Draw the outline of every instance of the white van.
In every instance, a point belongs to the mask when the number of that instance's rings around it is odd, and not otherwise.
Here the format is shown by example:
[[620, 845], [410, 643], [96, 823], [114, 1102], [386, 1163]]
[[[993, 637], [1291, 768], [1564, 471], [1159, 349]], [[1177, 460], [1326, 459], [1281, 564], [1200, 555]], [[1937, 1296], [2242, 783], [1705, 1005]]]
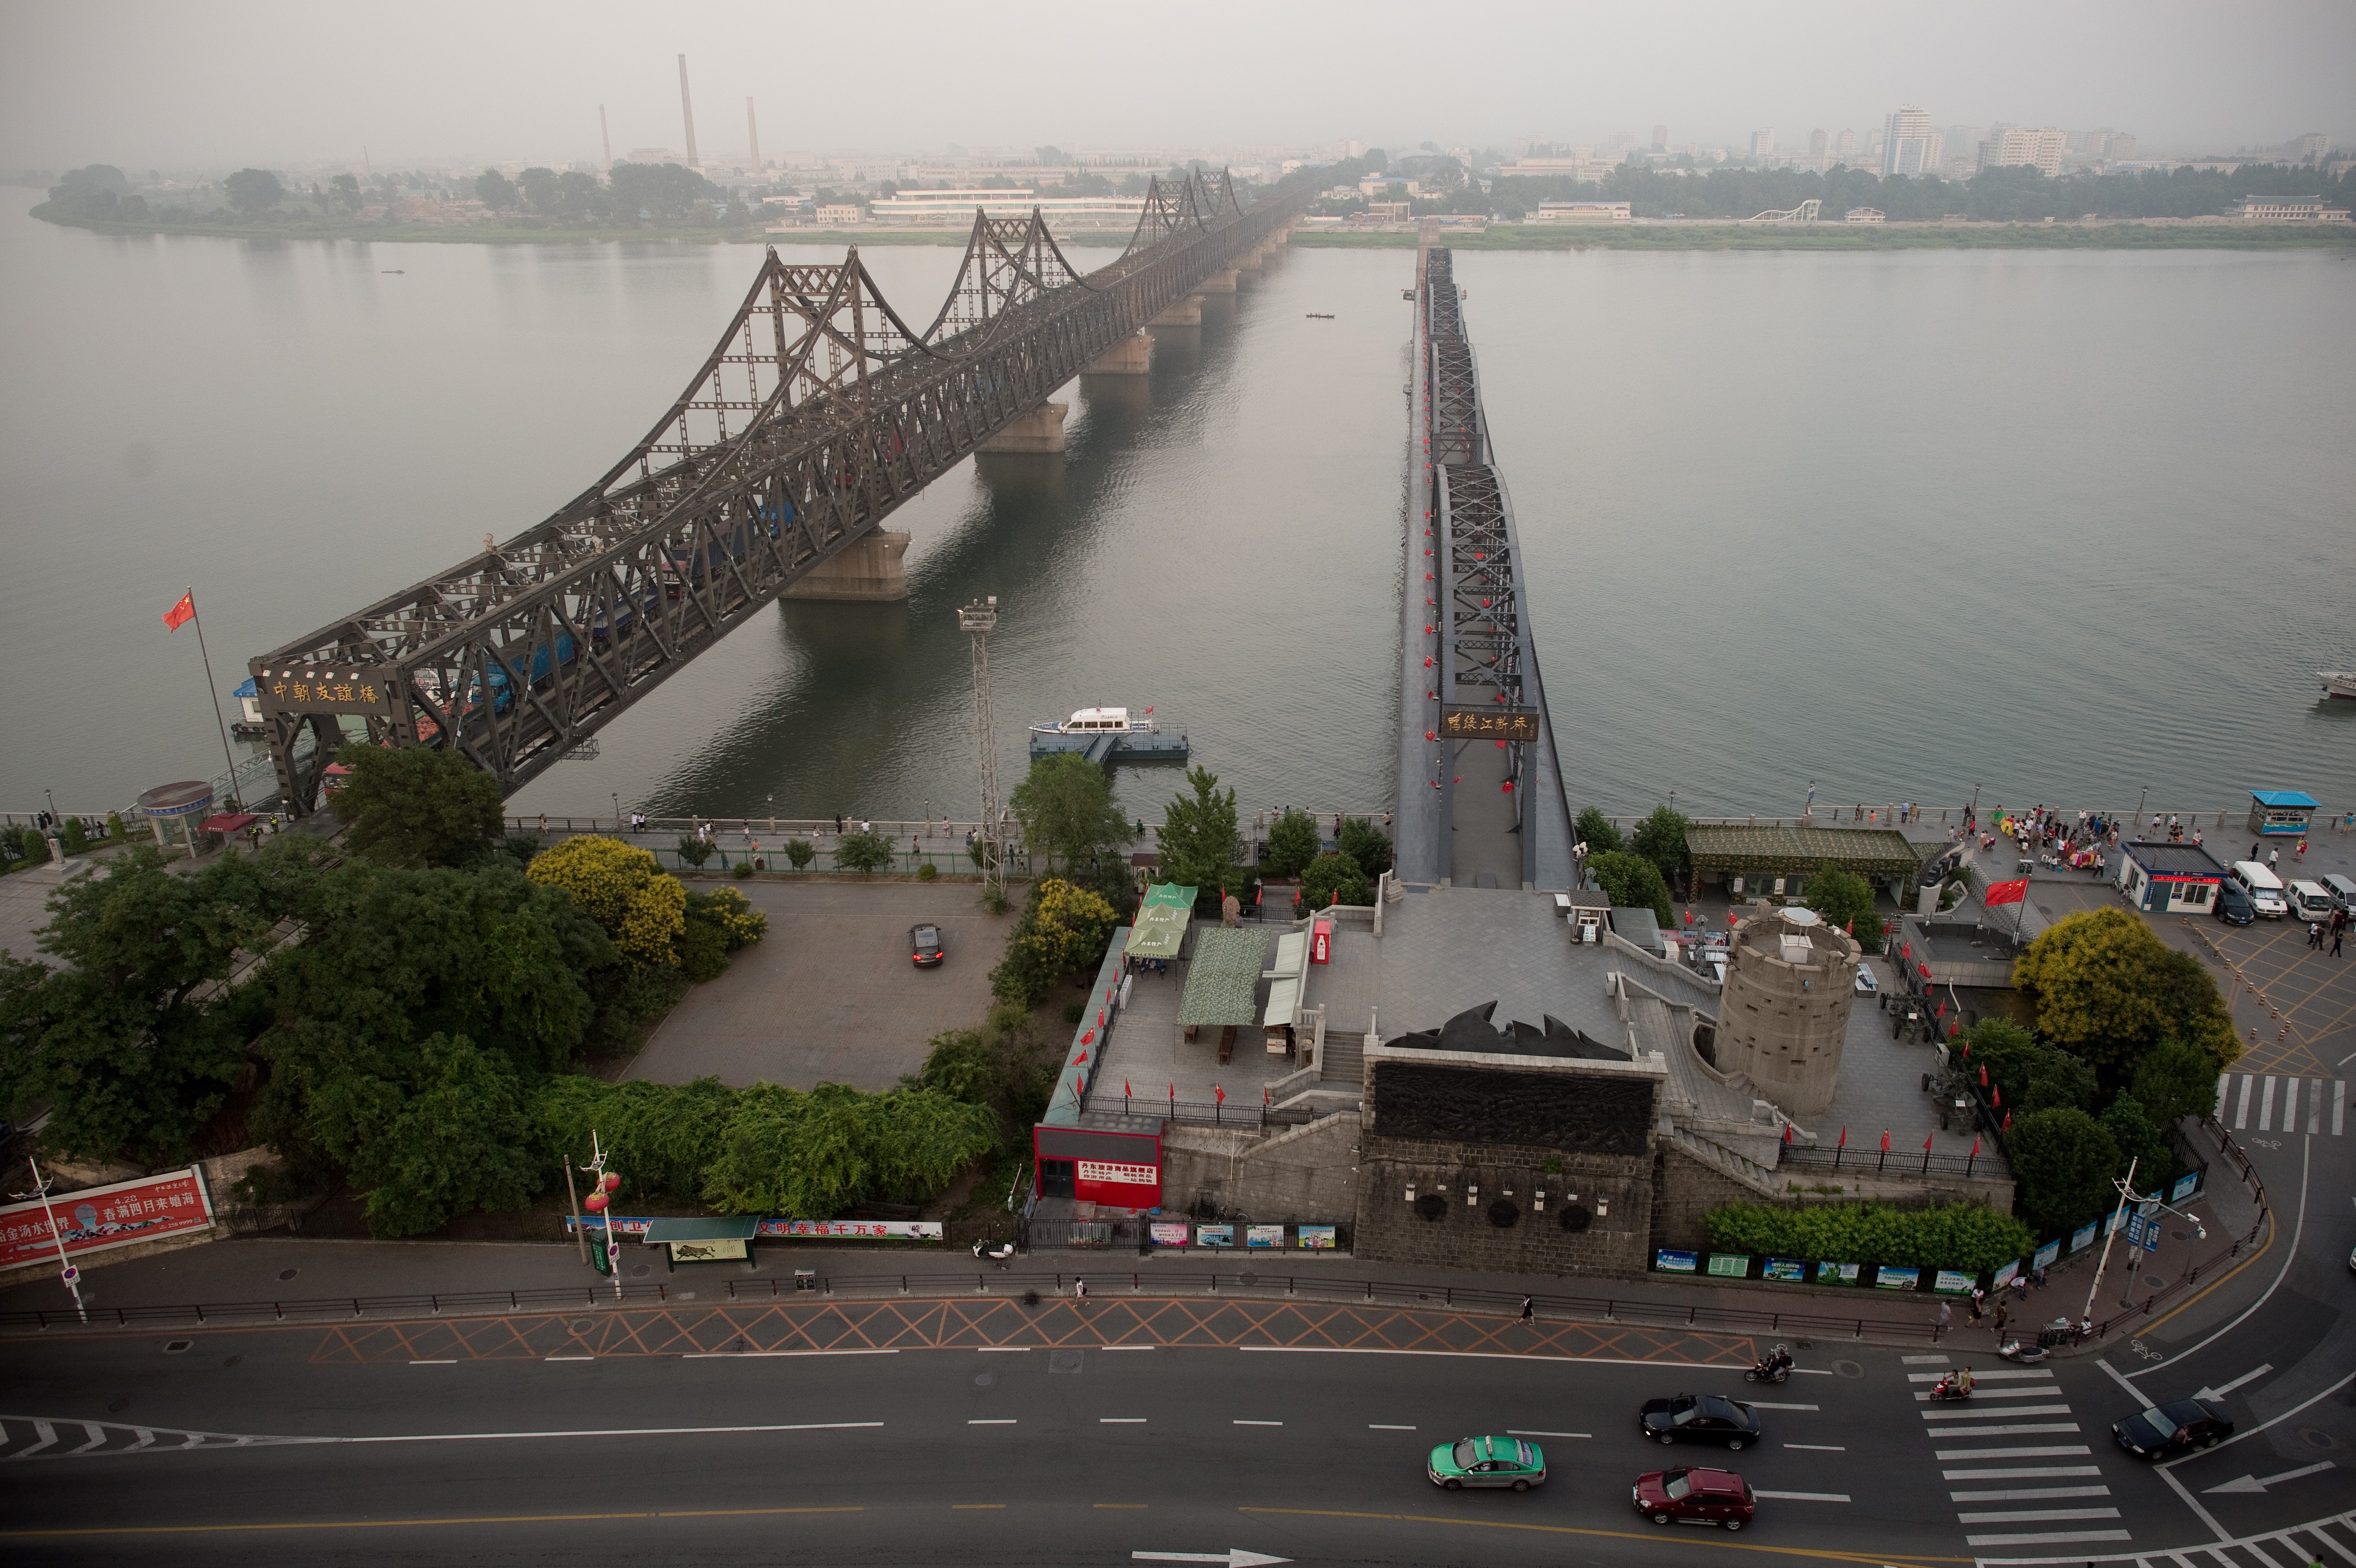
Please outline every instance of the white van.
[[2340, 908], [2346, 910], [2356, 910], [2356, 881], [2343, 874], [2328, 874], [2319, 880]]
[[2256, 913], [2268, 918], [2280, 919], [2287, 913], [2289, 908], [2283, 883], [2265, 865], [2253, 860], [2235, 861], [2232, 867], [2233, 874], [2249, 898]]
[[2304, 922], [2328, 922], [2333, 911], [2334, 905], [2330, 893], [2318, 882], [2301, 880], [2289, 882], [2286, 895], [2293, 915]]

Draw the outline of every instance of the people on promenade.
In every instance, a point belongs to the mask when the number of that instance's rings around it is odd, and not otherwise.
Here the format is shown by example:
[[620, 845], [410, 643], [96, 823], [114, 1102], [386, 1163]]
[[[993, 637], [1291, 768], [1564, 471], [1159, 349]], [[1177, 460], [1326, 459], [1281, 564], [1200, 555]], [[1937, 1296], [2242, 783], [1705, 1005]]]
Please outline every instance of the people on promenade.
[[1952, 1324], [1952, 1307], [1949, 1302], [1941, 1301], [1933, 1324], [1933, 1342], [1940, 1340]]

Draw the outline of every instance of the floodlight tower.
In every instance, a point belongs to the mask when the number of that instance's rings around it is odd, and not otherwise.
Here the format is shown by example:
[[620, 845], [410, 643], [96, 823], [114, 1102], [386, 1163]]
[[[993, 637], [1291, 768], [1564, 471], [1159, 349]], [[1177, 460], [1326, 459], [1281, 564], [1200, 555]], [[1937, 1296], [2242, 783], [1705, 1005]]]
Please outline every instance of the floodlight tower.
[[960, 628], [971, 636], [981, 821], [979, 840], [985, 895], [1004, 893], [1004, 847], [1001, 840], [1000, 805], [993, 742], [994, 730], [986, 638], [997, 623], [996, 597], [992, 595], [959, 608]]

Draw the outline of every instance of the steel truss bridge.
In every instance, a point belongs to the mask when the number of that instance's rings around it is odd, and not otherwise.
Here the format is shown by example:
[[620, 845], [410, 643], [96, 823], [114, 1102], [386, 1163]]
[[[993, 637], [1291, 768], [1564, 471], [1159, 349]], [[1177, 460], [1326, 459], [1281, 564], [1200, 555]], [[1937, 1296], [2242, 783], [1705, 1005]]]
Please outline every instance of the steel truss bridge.
[[1028, 219], [991, 219], [979, 210], [955, 286], [929, 325], [917, 330], [885, 299], [852, 248], [840, 265], [787, 264], [771, 249], [734, 319], [692, 381], [644, 439], [586, 490], [534, 527], [431, 578], [251, 661], [283, 800], [296, 816], [316, 809], [322, 778], [354, 716], [375, 744], [455, 747], [514, 793], [822, 563], [876, 528], [887, 515], [1091, 363], [1273, 234], [1306, 197], [1292, 191], [1243, 208], [1226, 175], [1180, 179], [1152, 181], [1134, 238], [1117, 261], [1086, 275], [1071, 265], [1035, 208]]
[[1406, 627], [1398, 849], [1403, 879], [1566, 889], [1572, 881], [1569, 819], [1527, 611], [1520, 548], [1507, 491], [1494, 464], [1475, 360], [1463, 321], [1450, 250], [1427, 246], [1419, 251], [1416, 364], [1411, 420], [1408, 546], [1403, 624]]

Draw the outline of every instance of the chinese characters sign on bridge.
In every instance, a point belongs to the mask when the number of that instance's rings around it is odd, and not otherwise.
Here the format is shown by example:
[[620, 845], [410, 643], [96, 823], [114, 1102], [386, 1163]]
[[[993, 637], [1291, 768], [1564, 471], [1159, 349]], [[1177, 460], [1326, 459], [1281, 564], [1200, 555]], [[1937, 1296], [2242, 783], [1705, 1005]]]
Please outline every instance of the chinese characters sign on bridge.
[[1475, 738], [1503, 741], [1536, 741], [1538, 738], [1538, 714], [1535, 708], [1451, 706], [1443, 709], [1440, 729], [1442, 735], [1452, 738]]
[[382, 711], [391, 707], [392, 688], [380, 672], [369, 670], [343, 670], [304, 667], [257, 671], [258, 689], [271, 699], [271, 707], [281, 710]]
[[[209, 1228], [213, 1222], [212, 1208], [199, 1168], [193, 1167], [149, 1178], [51, 1196], [49, 1202], [69, 1258]], [[0, 1269], [57, 1260], [59, 1248], [42, 1203], [37, 1200], [0, 1208]]]

